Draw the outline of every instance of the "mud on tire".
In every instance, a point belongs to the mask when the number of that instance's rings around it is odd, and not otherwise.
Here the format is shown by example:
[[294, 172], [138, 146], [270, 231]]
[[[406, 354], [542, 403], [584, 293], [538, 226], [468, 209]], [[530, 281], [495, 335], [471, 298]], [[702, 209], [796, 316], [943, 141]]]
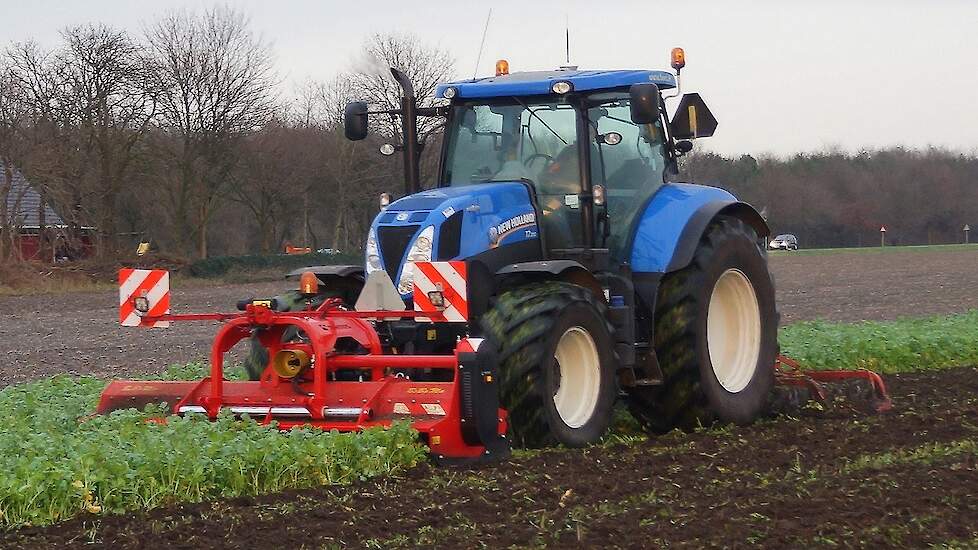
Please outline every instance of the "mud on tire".
[[[665, 276], [660, 286], [655, 312], [654, 345], [664, 378], [663, 385], [629, 388], [629, 409], [639, 422], [652, 431], [664, 432], [674, 428], [691, 429], [717, 421], [747, 424], [763, 414], [767, 409], [774, 380], [773, 366], [777, 351], [777, 321], [773, 281], [768, 269], [765, 251], [754, 230], [736, 218], [720, 216], [707, 228], [688, 267]], [[727, 388], [719, 379], [718, 372], [725, 372], [723, 364], [714, 369], [708, 335], [710, 303], [719, 279], [728, 273], [738, 273], [748, 281], [755, 297], [759, 317], [756, 327], [751, 328], [757, 359], [752, 371], [724, 378]], [[713, 351], [721, 357], [737, 356], [736, 350], [725, 354]]]
[[[559, 443], [570, 446], [583, 446], [597, 441], [607, 429], [617, 394], [616, 361], [604, 304], [588, 290], [576, 285], [559, 282], [544, 282], [524, 286], [503, 293], [481, 320], [483, 335], [499, 352], [500, 401], [507, 411], [513, 443], [519, 446], [534, 447]], [[559, 343], [561, 347], [560, 356], [570, 357], [567, 350], [588, 350], [580, 356], [594, 359], [570, 362], [562, 369], [557, 359]], [[561, 381], [561, 372], [574, 373], [575, 380]], [[556, 399], [563, 383], [565, 393]], [[584, 400], [566, 397], [584, 395]], [[557, 401], [563, 405], [558, 410]]]

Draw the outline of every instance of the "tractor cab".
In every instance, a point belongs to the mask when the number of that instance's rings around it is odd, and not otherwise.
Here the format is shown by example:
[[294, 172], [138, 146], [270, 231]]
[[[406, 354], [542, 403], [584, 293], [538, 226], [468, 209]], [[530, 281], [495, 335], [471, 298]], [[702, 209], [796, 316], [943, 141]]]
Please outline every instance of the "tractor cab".
[[[440, 184], [451, 188], [491, 182], [522, 182], [532, 190], [539, 214], [544, 246], [550, 256], [560, 256], [562, 251], [579, 248], [609, 248], [614, 259], [623, 260], [628, 230], [638, 210], [661, 185], [670, 162], [663, 115], [645, 125], [631, 121], [631, 96], [628, 88], [608, 81], [608, 73], [596, 71], [557, 71], [506, 75], [484, 81], [446, 85], [438, 91], [453, 98], [448, 116]], [[657, 81], [659, 90], [675, 87], [672, 74], [647, 71], [632, 80]], [[548, 95], [529, 95], [539, 81], [550, 83]], [[512, 80], [514, 87], [504, 86]]]
[[[717, 123], [697, 94], [682, 96], [674, 122], [670, 123], [663, 102], [663, 91], [678, 97], [678, 74], [683, 65], [682, 58], [672, 64], [677, 73], [651, 70], [579, 70], [575, 68], [509, 74], [507, 61], [498, 62], [496, 76], [441, 84], [435, 94], [446, 103], [436, 107], [418, 107], [409, 81], [399, 70], [391, 70], [406, 92], [399, 113], [404, 121], [402, 146], [383, 148], [389, 154], [398, 149], [405, 153], [406, 197], [392, 203], [385, 202], [368, 235], [366, 272], [386, 271], [406, 302], [412, 295], [413, 261], [448, 261], [458, 259], [479, 263], [492, 273], [516, 263], [558, 259], [574, 260], [593, 271], [631, 262], [635, 231], [653, 196], [676, 171], [677, 158], [691, 148], [690, 142], [675, 139], [711, 136]], [[436, 190], [419, 191], [415, 124], [416, 116], [443, 116], [446, 121]], [[346, 111], [346, 137], [363, 140], [367, 130], [368, 105], [355, 101]]]

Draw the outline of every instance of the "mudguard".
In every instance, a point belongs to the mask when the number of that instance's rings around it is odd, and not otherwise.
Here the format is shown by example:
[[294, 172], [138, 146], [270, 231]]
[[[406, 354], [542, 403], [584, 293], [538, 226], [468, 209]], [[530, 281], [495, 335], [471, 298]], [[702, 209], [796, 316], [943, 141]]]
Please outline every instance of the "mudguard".
[[364, 285], [365, 277], [365, 271], [363, 266], [355, 265], [327, 265], [323, 266], [313, 266], [296, 269], [286, 274], [286, 279], [296, 279], [304, 272], [312, 272], [322, 284], [321, 291], [321, 296], [340, 296], [347, 303], [352, 304], [356, 302]]
[[727, 213], [739, 217], [754, 228], [760, 236], [767, 236], [770, 232], [762, 218], [750, 205], [739, 201], [730, 193], [721, 189], [700, 185], [680, 183], [667, 183], [655, 193], [637, 222], [631, 244], [631, 268], [634, 273], [662, 273], [676, 271], [689, 264], [700, 238], [711, 220], [718, 214]]
[[496, 272], [496, 276], [501, 276], [532, 273], [544, 273], [556, 276], [569, 269], [578, 269], [585, 270], [584, 266], [577, 262], [572, 260], [550, 260], [548, 261], [537, 261], [516, 263], [507, 265], [503, 267]]

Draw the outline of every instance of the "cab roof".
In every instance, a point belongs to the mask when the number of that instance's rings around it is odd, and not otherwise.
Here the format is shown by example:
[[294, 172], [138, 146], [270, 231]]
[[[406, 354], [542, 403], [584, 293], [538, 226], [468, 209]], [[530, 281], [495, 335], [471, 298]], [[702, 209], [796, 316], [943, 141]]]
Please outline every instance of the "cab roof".
[[436, 90], [436, 97], [444, 97], [444, 90], [453, 86], [456, 90], [456, 98], [483, 98], [538, 95], [547, 95], [552, 93], [551, 88], [555, 82], [566, 81], [572, 84], [574, 91], [586, 91], [619, 88], [641, 83], [654, 83], [662, 89], [675, 88], [677, 79], [671, 72], [650, 70], [590, 70], [562, 69], [549, 71], [518, 72], [505, 75], [439, 84]]

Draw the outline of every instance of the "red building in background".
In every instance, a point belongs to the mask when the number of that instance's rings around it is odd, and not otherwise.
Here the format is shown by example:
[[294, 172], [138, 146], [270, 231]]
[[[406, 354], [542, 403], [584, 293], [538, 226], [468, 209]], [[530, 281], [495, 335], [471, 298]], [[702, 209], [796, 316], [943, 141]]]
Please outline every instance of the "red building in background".
[[0, 199], [5, 202], [6, 207], [0, 220], [0, 233], [8, 231], [16, 232], [21, 254], [24, 259], [35, 259], [45, 261], [54, 261], [66, 259], [77, 259], [85, 256], [91, 251], [93, 228], [87, 227], [76, 228], [72, 236], [71, 228], [55, 210], [26, 179], [19, 170], [13, 169], [11, 181], [7, 182], [6, 171], [0, 162]]

